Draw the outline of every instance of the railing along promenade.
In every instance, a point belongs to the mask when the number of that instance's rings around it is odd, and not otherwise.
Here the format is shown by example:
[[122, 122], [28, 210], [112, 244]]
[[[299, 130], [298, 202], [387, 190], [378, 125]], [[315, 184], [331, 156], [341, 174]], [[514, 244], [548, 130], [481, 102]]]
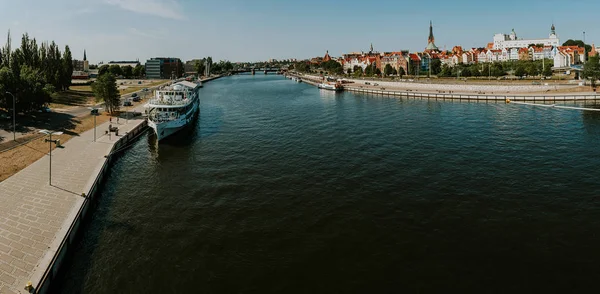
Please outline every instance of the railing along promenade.
[[[437, 93], [432, 93], [410, 90], [388, 89], [384, 87], [377, 89], [360, 86], [356, 86], [356, 82], [352, 84], [344, 84], [344, 90], [347, 91], [371, 95], [392, 96], [408, 98], [421, 99], [448, 100], [483, 101], [488, 101], [505, 102], [506, 100], [528, 102], [541, 102], [539, 103], [550, 102], [577, 101], [595, 101], [600, 100], [600, 95], [596, 94], [551, 94], [529, 94], [525, 93], [519, 94], [484, 94], [462, 93], [457, 93], [453, 91], [440, 91]], [[322, 81], [311, 77], [290, 74], [299, 78], [304, 82], [316, 86]]]

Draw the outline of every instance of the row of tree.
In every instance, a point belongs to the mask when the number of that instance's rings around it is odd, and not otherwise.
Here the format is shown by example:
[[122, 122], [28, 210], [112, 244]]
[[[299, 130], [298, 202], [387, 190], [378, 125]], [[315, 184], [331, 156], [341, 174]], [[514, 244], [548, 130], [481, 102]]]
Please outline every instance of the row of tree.
[[71, 78], [73, 70], [72, 56], [69, 47], [65, 46], [63, 54], [54, 41], [38, 44], [35, 38], [31, 39], [27, 33], [22, 36], [20, 48], [12, 49], [10, 31], [5, 45], [0, 51], [0, 108], [8, 109], [12, 107], [12, 96], [5, 92], [9, 92], [16, 98], [16, 112], [27, 112], [38, 109], [51, 101], [51, 95], [56, 91], [68, 90], [71, 83]]
[[110, 65], [106, 64], [98, 67], [98, 76], [102, 75], [107, 72], [111, 73], [115, 76], [122, 76], [127, 79], [132, 78], [142, 78], [145, 74], [145, 68], [143, 65], [139, 64], [134, 67], [128, 65], [122, 68], [119, 64], [114, 64]]
[[[222, 60], [216, 63], [213, 63], [212, 57], [207, 57], [200, 60], [196, 60], [194, 67], [199, 76], [207, 76], [213, 73], [216, 74], [220, 74], [230, 72], [234, 69], [234, 65], [229, 61], [224, 61]], [[208, 67], [208, 73], [207, 69]]]
[[513, 61], [489, 63], [472, 64], [470, 65], [461, 64], [454, 66], [443, 65], [438, 75], [441, 77], [487, 77], [499, 77], [511, 74], [518, 77], [531, 76], [543, 76], [547, 77], [552, 76], [551, 61], [544, 61], [540, 60], [534, 61], [526, 61], [520, 60], [518, 61]]

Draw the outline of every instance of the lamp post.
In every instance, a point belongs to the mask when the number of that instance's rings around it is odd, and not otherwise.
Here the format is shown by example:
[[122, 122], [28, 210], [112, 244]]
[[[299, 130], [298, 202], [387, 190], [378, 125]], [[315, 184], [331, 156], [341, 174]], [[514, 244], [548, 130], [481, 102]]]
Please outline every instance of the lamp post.
[[44, 134], [49, 135], [49, 139], [45, 139], [45, 142], [49, 142], [49, 185], [51, 185], [51, 169], [52, 165], [51, 161], [52, 155], [52, 151], [51, 144], [54, 143], [58, 145], [59, 144], [59, 140], [52, 140], [52, 135], [58, 136], [63, 134], [63, 132], [53, 132], [46, 130], [40, 130], [39, 132]]
[[100, 115], [99, 114], [99, 111], [103, 109], [101, 108], [88, 107], [91, 111], [91, 113], [94, 117], [94, 142], [96, 142], [96, 116]]
[[14, 95], [10, 92], [7, 91], [6, 94], [10, 94], [12, 96], [13, 100], [13, 140], [16, 141], [16, 106], [15, 108], [16, 103], [16, 99]]

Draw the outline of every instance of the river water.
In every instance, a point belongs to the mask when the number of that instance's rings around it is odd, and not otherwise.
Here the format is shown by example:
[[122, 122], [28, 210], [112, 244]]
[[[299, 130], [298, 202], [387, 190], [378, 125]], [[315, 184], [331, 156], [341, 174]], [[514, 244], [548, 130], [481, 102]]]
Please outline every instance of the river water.
[[274, 75], [238, 75], [208, 82], [201, 91], [201, 114], [195, 126], [157, 144], [150, 131], [116, 161], [94, 211], [55, 291], [65, 293], [407, 293], [422, 292], [580, 292], [595, 289], [600, 273], [600, 113], [496, 103], [421, 100], [327, 92]]

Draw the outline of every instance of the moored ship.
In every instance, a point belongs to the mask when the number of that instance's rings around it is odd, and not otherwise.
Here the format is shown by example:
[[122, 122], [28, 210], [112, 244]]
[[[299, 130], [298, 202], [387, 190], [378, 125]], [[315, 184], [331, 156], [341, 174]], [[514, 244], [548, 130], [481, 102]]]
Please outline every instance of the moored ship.
[[187, 126], [197, 114], [199, 110], [199, 104], [198, 89], [201, 87], [195, 83], [185, 81], [181, 81], [169, 86], [163, 88], [156, 91], [154, 97], [145, 105], [148, 118], [148, 124], [154, 131], [158, 140], [164, 139]]
[[341, 83], [337, 83], [331, 84], [333, 83], [322, 82], [324, 83], [318, 84], [318, 86], [321, 90], [322, 89], [334, 91], [342, 91], [343, 89], [343, 85], [342, 87]]

